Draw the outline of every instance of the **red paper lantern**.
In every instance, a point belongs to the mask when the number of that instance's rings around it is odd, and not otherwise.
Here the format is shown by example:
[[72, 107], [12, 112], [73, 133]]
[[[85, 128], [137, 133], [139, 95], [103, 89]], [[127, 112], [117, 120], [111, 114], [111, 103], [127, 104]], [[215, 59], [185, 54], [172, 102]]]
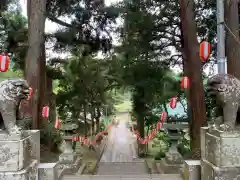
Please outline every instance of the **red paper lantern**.
[[88, 140], [85, 136], [84, 139], [83, 143], [86, 144], [88, 143]]
[[83, 143], [83, 137], [79, 136], [79, 142], [82, 143]]
[[9, 60], [10, 60], [9, 56], [5, 55], [0, 55], [0, 72], [6, 72], [8, 70], [9, 64]]
[[159, 131], [160, 130], [162, 126], [162, 122], [160, 121], [158, 121], [157, 126], [157, 131]]
[[44, 106], [42, 112], [42, 117], [44, 118], [48, 118], [49, 116], [49, 107], [48, 106]]
[[200, 47], [199, 54], [201, 61], [206, 62], [208, 59], [210, 55], [211, 51], [211, 44], [209, 42], [205, 41], [204, 41], [200, 43]]
[[177, 108], [176, 107], [178, 98], [176, 97], [174, 97], [170, 99], [170, 107], [173, 109]]
[[61, 128], [60, 127], [60, 121], [57, 117], [54, 124], [54, 128], [57, 129]]
[[166, 118], [167, 120], [167, 112], [162, 112], [161, 115], [161, 119], [162, 123]]
[[29, 95], [27, 100], [30, 100], [32, 96], [33, 90], [30, 86], [29, 91]]
[[78, 137], [79, 136], [73, 136], [72, 139], [73, 142], [75, 142], [79, 140]]
[[181, 88], [186, 89], [190, 87], [190, 85], [189, 78], [185, 76], [186, 77], [182, 77], [181, 82]]

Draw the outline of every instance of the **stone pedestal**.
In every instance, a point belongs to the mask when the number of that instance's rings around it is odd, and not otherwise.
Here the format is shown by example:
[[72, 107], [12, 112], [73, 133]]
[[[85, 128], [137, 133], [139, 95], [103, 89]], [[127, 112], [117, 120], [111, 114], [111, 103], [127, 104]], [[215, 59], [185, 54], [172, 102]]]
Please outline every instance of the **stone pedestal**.
[[170, 148], [169, 152], [167, 152], [165, 158], [162, 159], [160, 165], [161, 168], [165, 174], [176, 174], [180, 172], [180, 169], [183, 165], [183, 159], [180, 153], [178, 153], [176, 146], [176, 144], [172, 144], [172, 146]]
[[226, 132], [211, 128], [202, 128], [201, 135], [201, 141], [203, 155], [202, 160], [202, 171], [201, 175], [202, 179], [213, 180], [217, 179], [228, 180], [236, 180], [240, 179], [240, 132], [236, 131]]
[[72, 146], [72, 136], [64, 136], [64, 143], [63, 152], [59, 157], [59, 161], [56, 166], [57, 166], [57, 170], [58, 172], [59, 178], [64, 175], [67, 174], [72, 174], [77, 172], [81, 164], [81, 158], [77, 156], [75, 152], [73, 151]]
[[3, 180], [34, 180], [36, 179], [37, 171], [37, 167], [39, 162], [37, 158], [38, 155], [37, 152], [38, 151], [36, 147], [39, 147], [35, 144], [40, 141], [40, 136], [39, 131], [26, 131], [17, 137], [17, 135], [11, 136], [7, 136], [2, 133], [0, 136], [0, 179]]

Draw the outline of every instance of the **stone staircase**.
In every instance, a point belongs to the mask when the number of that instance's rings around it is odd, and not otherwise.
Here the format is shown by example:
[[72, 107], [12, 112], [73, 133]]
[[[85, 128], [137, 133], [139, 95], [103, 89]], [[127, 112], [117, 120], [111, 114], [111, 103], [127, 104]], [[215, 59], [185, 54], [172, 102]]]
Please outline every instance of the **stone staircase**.
[[138, 161], [134, 162], [100, 162], [98, 165], [97, 175], [65, 175], [62, 180], [182, 180], [180, 174], [149, 174], [149, 170], [145, 161]]
[[137, 175], [148, 174], [149, 172], [148, 168], [147, 170], [147, 165], [144, 160], [144, 162], [100, 162], [98, 165], [98, 170], [97, 174], [100, 175]]
[[134, 175], [83, 175], [75, 176], [67, 175], [69, 176], [64, 176], [63, 180], [182, 180], [181, 176], [178, 174], [162, 174], [152, 175], [148, 174], [142, 175], [144, 174], [137, 175], [138, 174]]

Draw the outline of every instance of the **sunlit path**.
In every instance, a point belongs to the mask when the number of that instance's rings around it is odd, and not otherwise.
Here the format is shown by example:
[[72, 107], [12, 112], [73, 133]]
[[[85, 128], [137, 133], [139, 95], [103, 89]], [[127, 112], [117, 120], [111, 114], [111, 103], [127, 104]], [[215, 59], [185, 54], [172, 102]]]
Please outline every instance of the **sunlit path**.
[[134, 148], [134, 139], [131, 132], [127, 127], [126, 125], [126, 121], [119, 121], [119, 125], [115, 126], [114, 126], [110, 129], [109, 134], [108, 143], [100, 162], [132, 162], [136, 157], [136, 152]]

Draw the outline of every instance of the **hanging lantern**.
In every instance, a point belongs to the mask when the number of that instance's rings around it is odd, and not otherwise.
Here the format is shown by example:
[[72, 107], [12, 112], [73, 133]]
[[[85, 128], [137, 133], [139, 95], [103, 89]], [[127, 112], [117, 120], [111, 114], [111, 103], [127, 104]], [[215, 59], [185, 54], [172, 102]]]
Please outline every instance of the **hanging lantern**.
[[178, 98], [176, 97], [174, 97], [170, 99], [170, 107], [173, 109], [177, 108], [176, 107]]
[[83, 143], [86, 144], [88, 143], [88, 140], [86, 136], [85, 135]]
[[5, 55], [0, 55], [0, 72], [6, 72], [8, 70], [9, 64], [9, 60], [10, 60], [9, 56]]
[[160, 121], [158, 121], [157, 126], [157, 131], [159, 131], [160, 130], [162, 126], [162, 122]]
[[83, 137], [79, 136], [79, 141], [81, 145], [83, 142]]
[[27, 100], [30, 100], [32, 96], [33, 92], [33, 90], [30, 86], [29, 91], [29, 95]]
[[167, 120], [167, 112], [162, 112], [161, 115], [161, 119], [162, 123], [166, 118]]
[[190, 86], [189, 78], [186, 76], [184, 77], [182, 77], [181, 82], [181, 88], [186, 89], [188, 89]]
[[61, 128], [60, 127], [60, 121], [57, 117], [54, 124], [54, 128], [57, 129]]
[[48, 106], [44, 106], [42, 110], [42, 117], [44, 118], [48, 118], [49, 116], [49, 107]]
[[78, 141], [78, 136], [73, 136], [72, 139], [73, 143], [74, 142]]
[[206, 62], [208, 59], [210, 55], [211, 51], [211, 46], [209, 42], [205, 41], [204, 41], [200, 43], [200, 47], [199, 54], [201, 61]]

